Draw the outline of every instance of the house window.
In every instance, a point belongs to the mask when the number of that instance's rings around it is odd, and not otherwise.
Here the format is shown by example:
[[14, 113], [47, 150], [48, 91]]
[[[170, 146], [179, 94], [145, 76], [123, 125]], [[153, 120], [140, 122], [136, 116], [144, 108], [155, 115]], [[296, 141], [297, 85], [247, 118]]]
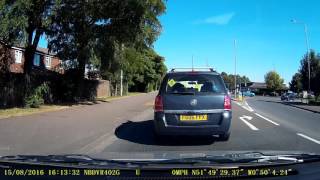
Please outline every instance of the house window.
[[48, 68], [52, 67], [51, 66], [51, 57], [47, 56], [45, 58], [45, 66]]
[[40, 66], [40, 55], [39, 54], [35, 54], [34, 57], [33, 65], [34, 64], [36, 66]]
[[22, 63], [22, 51], [16, 50], [15, 50], [15, 62], [18, 63]]

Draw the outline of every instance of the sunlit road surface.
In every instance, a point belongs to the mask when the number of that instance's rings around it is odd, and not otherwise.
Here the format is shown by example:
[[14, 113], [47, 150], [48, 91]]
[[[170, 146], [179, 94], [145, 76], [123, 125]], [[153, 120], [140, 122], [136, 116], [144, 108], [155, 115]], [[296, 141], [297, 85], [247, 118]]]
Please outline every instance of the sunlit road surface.
[[258, 97], [247, 98], [245, 103], [232, 102], [233, 114], [230, 140], [226, 141], [220, 141], [214, 138], [210, 139], [183, 137], [170, 138], [161, 142], [155, 142], [153, 135], [153, 103], [156, 93], [149, 93], [103, 103], [67, 109], [61, 111], [44, 113], [30, 116], [0, 119], [0, 155], [31, 154], [68, 154], [72, 153], [93, 155], [100, 154], [126, 154], [130, 157], [130, 153], [152, 153], [156, 152], [167, 153], [194, 153], [220, 151], [299, 151], [320, 153], [320, 114], [299, 109], [280, 103], [279, 98], [265, 97]]

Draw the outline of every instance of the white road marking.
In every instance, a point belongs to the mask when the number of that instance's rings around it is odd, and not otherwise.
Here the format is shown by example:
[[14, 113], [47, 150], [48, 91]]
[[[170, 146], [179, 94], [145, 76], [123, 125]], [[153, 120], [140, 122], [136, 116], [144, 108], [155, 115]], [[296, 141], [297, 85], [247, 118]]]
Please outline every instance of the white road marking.
[[247, 101], [245, 101], [245, 104], [247, 108], [248, 108], [250, 112], [251, 112], [255, 111], [248, 105]]
[[309, 140], [315, 143], [320, 145], [320, 141], [312, 138], [306, 135], [299, 133], [297, 133], [297, 135]]
[[[246, 120], [245, 119], [251, 120], [253, 118], [249, 116], [242, 116], [244, 117], [239, 117], [239, 119], [243, 121], [249, 128], [255, 131], [259, 130], [259, 129], [250, 123]], [[250, 117], [249, 119], [247, 118]]]
[[281, 125], [277, 123], [261, 115], [257, 113], [254, 114], [265, 120], [277, 126]]
[[240, 106], [246, 110], [250, 112], [251, 112], [255, 111], [246, 103], [248, 102], [244, 102], [244, 105], [238, 102], [235, 102], [236, 104]]
[[244, 119], [251, 120], [252, 120], [253, 117], [244, 115], [242, 116]]
[[240, 106], [243, 108], [249, 111], [249, 112], [253, 112], [254, 110], [252, 108], [247, 106], [248, 107], [244, 106]]

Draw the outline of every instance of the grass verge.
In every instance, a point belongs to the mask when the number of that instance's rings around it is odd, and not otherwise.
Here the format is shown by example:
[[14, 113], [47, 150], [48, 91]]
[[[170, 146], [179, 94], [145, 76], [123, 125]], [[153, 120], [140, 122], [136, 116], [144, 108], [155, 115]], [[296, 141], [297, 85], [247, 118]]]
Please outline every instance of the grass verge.
[[0, 119], [12, 117], [21, 116], [29, 115], [38, 113], [54, 111], [65, 109], [71, 106], [57, 105], [43, 105], [39, 107], [41, 108], [16, 108], [4, 109], [0, 109]]

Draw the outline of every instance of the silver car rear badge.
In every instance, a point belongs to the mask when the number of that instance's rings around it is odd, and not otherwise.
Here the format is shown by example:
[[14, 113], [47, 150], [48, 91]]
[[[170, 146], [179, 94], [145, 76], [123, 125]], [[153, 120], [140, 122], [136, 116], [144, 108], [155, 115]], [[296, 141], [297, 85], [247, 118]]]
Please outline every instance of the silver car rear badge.
[[190, 102], [191, 107], [192, 106], [196, 106], [197, 104], [197, 99], [192, 99]]

